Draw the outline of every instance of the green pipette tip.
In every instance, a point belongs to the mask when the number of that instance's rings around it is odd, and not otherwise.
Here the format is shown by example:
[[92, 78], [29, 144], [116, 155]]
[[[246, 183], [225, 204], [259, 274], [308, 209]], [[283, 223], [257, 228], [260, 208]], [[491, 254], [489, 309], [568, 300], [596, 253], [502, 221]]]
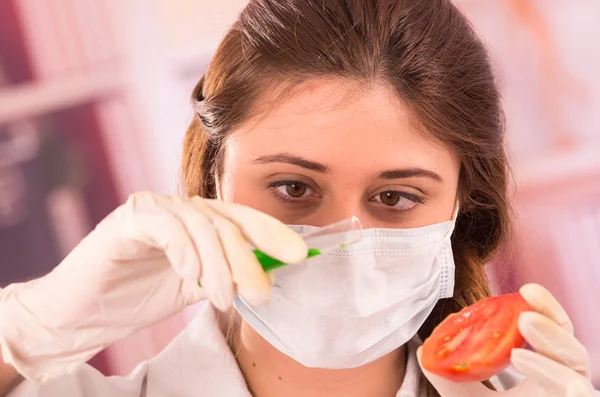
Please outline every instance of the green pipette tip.
[[[265, 272], [268, 272], [278, 268], [286, 265], [286, 263], [282, 262], [277, 259], [270, 256], [259, 250], [255, 249], [253, 251], [258, 260]], [[309, 249], [307, 255], [307, 259], [321, 254], [321, 251], [317, 249]]]

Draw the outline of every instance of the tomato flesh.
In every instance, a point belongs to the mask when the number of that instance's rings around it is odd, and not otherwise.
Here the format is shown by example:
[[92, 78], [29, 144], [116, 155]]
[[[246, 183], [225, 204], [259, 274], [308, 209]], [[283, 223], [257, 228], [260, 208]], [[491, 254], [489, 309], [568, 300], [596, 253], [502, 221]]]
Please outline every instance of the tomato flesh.
[[530, 310], [529, 306], [519, 293], [514, 293], [484, 299], [456, 313], [449, 316], [435, 328], [431, 335], [424, 343], [422, 349], [421, 362], [425, 370], [450, 380], [461, 382], [486, 380], [498, 373], [508, 365], [510, 361], [511, 349], [525, 346], [525, 341], [518, 331], [518, 318], [522, 312]]

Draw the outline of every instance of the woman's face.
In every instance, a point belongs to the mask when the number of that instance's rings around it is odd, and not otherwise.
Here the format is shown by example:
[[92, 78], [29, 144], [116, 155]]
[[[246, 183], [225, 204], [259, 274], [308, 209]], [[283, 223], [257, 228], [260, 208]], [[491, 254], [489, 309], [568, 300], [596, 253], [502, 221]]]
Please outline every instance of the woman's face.
[[321, 226], [355, 215], [359, 217], [364, 227], [411, 228], [447, 221], [452, 217], [456, 199], [460, 163], [455, 153], [416, 129], [406, 109], [392, 91], [382, 86], [358, 90], [338, 82], [313, 81], [282, 102], [268, 113], [237, 128], [227, 139], [223, 172], [218, 184], [221, 199], [246, 205], [267, 213], [287, 224], [301, 224]]

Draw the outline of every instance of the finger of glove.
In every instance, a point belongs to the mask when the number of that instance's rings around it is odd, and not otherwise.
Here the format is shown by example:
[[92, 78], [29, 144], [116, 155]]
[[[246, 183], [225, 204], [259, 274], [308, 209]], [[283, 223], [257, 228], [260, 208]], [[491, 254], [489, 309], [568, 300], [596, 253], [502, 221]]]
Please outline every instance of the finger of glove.
[[251, 305], [260, 305], [264, 303], [269, 299], [271, 286], [269, 278], [261, 266], [253, 252], [249, 244], [235, 224], [219, 215], [215, 215], [213, 219], [214, 225], [218, 232], [231, 271], [233, 282], [237, 289], [237, 293], [241, 296]]
[[[201, 300], [205, 300], [207, 299], [210, 301], [206, 288], [198, 286], [198, 280], [189, 280], [185, 279], [182, 280], [181, 289], [182, 294], [181, 295], [183, 306], [189, 306], [196, 303]], [[217, 307], [216, 306], [213, 302], [213, 306]], [[222, 309], [216, 308], [220, 310]]]
[[256, 247], [268, 255], [277, 259], [285, 263], [292, 264], [299, 263], [306, 259], [308, 250], [306, 243], [298, 234], [281, 222], [274, 218], [268, 215], [249, 207], [217, 200], [203, 200], [207, 205], [221, 215], [229, 220], [237, 226], [246, 239]]
[[442, 397], [462, 397], [466, 396], [489, 397], [496, 396], [498, 393], [491, 390], [481, 383], [479, 382], [457, 382], [446, 379], [425, 370], [422, 365], [421, 361], [422, 347], [419, 347], [417, 351], [417, 358], [422, 371], [425, 376]]
[[553, 320], [563, 328], [573, 335], [574, 332], [573, 325], [568, 315], [564, 309], [549, 291], [543, 287], [537, 284], [527, 284], [520, 289], [520, 294], [527, 302], [533, 310]]
[[575, 381], [570, 383], [567, 389], [567, 393], [566, 397], [594, 397], [595, 391], [590, 383], [591, 382], [579, 380], [581, 381]]
[[523, 349], [513, 349], [511, 355], [511, 362], [514, 367], [530, 381], [534, 382], [540, 387], [552, 395], [561, 396], [566, 396], [570, 387], [573, 382], [589, 382], [587, 379], [575, 371], [553, 360], [538, 353]]
[[588, 352], [584, 345], [572, 334], [544, 315], [534, 312], [523, 312], [519, 318], [518, 324], [520, 333], [537, 352], [555, 361], [565, 365], [587, 378], [590, 376], [590, 360]]
[[186, 227], [181, 219], [175, 215], [174, 209], [169, 207], [157, 207], [151, 212], [136, 215], [133, 219], [137, 230], [135, 238], [139, 241], [143, 241], [147, 244], [163, 250], [171, 265], [174, 270], [181, 278], [188, 279], [197, 279], [200, 274], [200, 258], [194, 242]]
[[196, 277], [205, 291], [206, 296], [218, 310], [225, 311], [231, 307], [235, 293], [231, 271], [215, 223], [213, 212], [203, 207], [199, 207], [188, 202], [180, 202], [176, 209], [177, 214], [185, 225], [197, 251], [201, 262], [200, 274]]

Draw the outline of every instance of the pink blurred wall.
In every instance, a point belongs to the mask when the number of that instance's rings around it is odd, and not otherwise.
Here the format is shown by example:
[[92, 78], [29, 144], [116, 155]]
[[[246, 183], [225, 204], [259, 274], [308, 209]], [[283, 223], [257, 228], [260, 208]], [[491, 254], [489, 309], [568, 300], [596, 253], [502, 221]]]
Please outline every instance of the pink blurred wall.
[[527, 282], [537, 282], [547, 287], [565, 307], [571, 316], [578, 336], [591, 352], [595, 384], [600, 385], [600, 317], [597, 312], [600, 301], [600, 111], [600, 78], [600, 46], [596, 43], [600, 35], [600, 2], [593, 0], [501, 0], [465, 0], [457, 1], [489, 45], [503, 92], [508, 126], [508, 142], [516, 177], [514, 206], [516, 214], [516, 229], [508, 260], [496, 269], [497, 279], [511, 281], [502, 287], [512, 291]]

